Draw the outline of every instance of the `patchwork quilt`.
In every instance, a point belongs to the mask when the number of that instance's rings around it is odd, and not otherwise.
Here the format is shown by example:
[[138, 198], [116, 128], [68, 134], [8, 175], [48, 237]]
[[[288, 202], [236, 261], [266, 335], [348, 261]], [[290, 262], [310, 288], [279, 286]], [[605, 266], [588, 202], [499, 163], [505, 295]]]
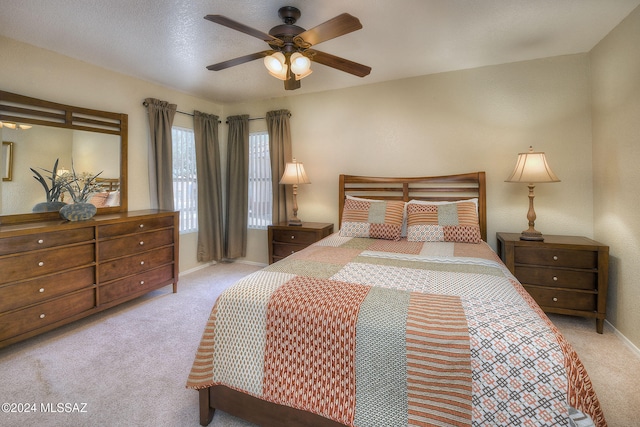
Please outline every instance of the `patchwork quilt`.
[[212, 309], [186, 386], [197, 389], [221, 384], [267, 401], [315, 413], [348, 426], [485, 426], [508, 425], [537, 426], [607, 426], [589, 378], [572, 348], [486, 243], [418, 242], [342, 237], [337, 233], [313, 245], [239, 281], [220, 296]]

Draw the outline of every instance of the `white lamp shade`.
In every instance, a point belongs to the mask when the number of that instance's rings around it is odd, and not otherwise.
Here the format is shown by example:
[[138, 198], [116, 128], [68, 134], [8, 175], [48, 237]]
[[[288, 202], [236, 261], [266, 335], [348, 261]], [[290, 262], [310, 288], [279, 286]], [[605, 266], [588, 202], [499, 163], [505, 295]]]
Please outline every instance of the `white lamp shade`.
[[512, 173], [506, 180], [506, 182], [518, 182], [535, 183], [556, 182], [560, 181], [550, 168], [547, 162], [544, 152], [534, 152], [531, 146], [529, 152], [525, 153], [519, 153], [516, 165]]
[[286, 80], [288, 68], [286, 64], [286, 60], [284, 54], [280, 52], [275, 52], [275, 53], [264, 58], [264, 63], [270, 74], [275, 77], [282, 80]]
[[308, 75], [310, 72], [310, 66], [311, 64], [310, 59], [298, 52], [294, 52], [290, 58], [291, 70], [294, 74], [299, 75]]
[[285, 170], [279, 184], [309, 184], [311, 183], [304, 169], [303, 163], [294, 162], [292, 163], [286, 163]]

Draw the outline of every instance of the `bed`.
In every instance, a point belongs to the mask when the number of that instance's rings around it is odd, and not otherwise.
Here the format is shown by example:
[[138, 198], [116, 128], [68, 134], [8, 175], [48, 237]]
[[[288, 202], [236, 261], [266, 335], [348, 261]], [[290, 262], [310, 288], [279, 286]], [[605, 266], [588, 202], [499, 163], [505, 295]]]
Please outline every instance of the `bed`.
[[576, 353], [487, 244], [486, 189], [484, 171], [440, 177], [392, 178], [340, 175], [339, 180], [339, 231], [307, 248], [240, 280], [218, 298], [207, 322], [186, 386], [199, 391], [200, 423], [208, 426], [216, 408], [261, 426], [369, 426], [436, 425], [445, 426], [546, 425], [607, 426], [590, 380]]

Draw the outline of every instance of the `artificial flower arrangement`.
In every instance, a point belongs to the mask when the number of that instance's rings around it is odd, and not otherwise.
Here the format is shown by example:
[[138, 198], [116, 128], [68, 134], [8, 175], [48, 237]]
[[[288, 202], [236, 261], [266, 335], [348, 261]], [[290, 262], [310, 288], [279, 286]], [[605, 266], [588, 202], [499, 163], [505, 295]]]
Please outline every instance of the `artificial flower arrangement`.
[[97, 184], [96, 179], [102, 172], [94, 175], [88, 172], [76, 173], [72, 159], [72, 170], [59, 173], [58, 168], [59, 159], [56, 159], [53, 169], [50, 170], [39, 168], [51, 175], [46, 178], [34, 168], [29, 168], [34, 174], [34, 178], [41, 183], [45, 191], [47, 203], [56, 202], [60, 202], [65, 192], [69, 193], [74, 203], [87, 203], [92, 194], [100, 191], [101, 187]]
[[73, 166], [73, 160], [72, 162], [72, 171], [62, 173], [59, 177], [63, 187], [63, 192], [68, 192], [75, 203], [87, 203], [93, 194], [100, 191], [101, 189], [100, 185], [96, 182], [96, 178], [103, 172], [93, 175], [88, 172], [82, 172], [77, 174]]
[[59, 178], [57, 171], [59, 159], [56, 159], [54, 166], [52, 171], [41, 168], [40, 169], [52, 175], [49, 177], [47, 177], [50, 182], [51, 186], [50, 187], [47, 181], [42, 174], [33, 168], [29, 168], [34, 174], [34, 178], [42, 185], [45, 191], [46, 199], [46, 203], [60, 202], [60, 198], [64, 189], [63, 183]]

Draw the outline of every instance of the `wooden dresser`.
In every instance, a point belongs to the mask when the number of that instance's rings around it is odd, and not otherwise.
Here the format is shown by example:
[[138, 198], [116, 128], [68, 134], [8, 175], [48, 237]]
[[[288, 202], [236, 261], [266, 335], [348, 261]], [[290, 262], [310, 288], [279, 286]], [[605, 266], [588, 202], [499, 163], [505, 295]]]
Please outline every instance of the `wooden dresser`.
[[596, 318], [596, 331], [602, 333], [606, 310], [608, 282], [609, 247], [585, 237], [544, 235], [544, 242], [519, 240], [520, 233], [499, 233], [497, 235], [498, 254], [509, 269], [523, 285], [545, 312], [591, 317]]
[[303, 222], [301, 226], [290, 226], [286, 223], [277, 224], [268, 226], [269, 254], [269, 264], [273, 263], [303, 249], [329, 235], [333, 232], [333, 224], [327, 223]]
[[179, 241], [178, 213], [147, 210], [96, 216], [89, 221], [67, 222], [62, 220], [0, 225], [0, 348], [20, 341], [106, 309], [173, 283], [173, 292], [177, 292]]

